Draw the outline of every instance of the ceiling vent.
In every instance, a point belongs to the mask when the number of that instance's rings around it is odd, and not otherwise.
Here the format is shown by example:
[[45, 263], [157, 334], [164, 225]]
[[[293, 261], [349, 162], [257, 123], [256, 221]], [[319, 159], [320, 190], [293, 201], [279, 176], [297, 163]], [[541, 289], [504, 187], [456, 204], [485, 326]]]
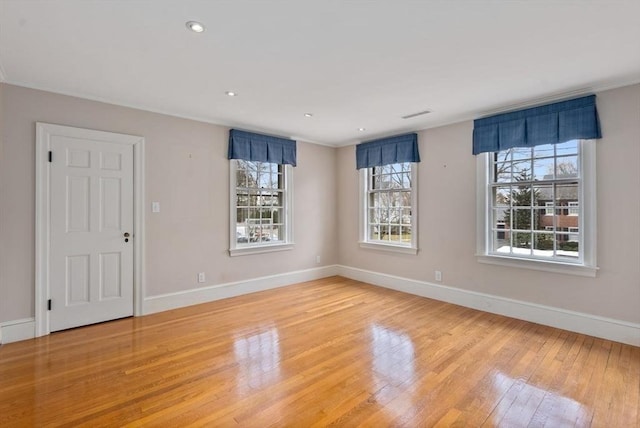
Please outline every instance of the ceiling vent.
[[403, 116], [402, 115], [402, 119], [407, 119], [423, 115], [431, 113], [431, 111], [430, 110], [426, 110], [424, 111], [423, 111], [407, 115]]

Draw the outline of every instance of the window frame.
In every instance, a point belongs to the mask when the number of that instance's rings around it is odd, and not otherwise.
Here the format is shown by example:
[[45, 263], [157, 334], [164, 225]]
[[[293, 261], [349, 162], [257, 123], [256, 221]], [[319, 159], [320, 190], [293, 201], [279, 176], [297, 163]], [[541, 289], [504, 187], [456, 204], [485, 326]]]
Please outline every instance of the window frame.
[[[368, 234], [369, 228], [368, 207], [369, 181], [372, 168], [361, 168], [359, 171], [359, 239], [358, 243], [361, 248], [394, 252], [399, 253], [416, 255], [419, 251], [418, 244], [418, 162], [407, 162], [411, 167], [411, 232], [411, 242], [408, 244], [397, 244], [389, 242], [370, 240]], [[406, 162], [397, 162], [399, 164]]]
[[596, 151], [595, 140], [580, 140], [579, 162], [580, 174], [579, 197], [581, 202], [577, 208], [580, 210], [578, 229], [582, 232], [582, 250], [580, 259], [575, 262], [508, 254], [498, 254], [490, 252], [491, 226], [491, 174], [490, 169], [493, 152], [482, 153], [476, 156], [476, 234], [476, 259], [481, 263], [539, 270], [558, 273], [595, 277], [598, 269], [596, 258], [597, 239], [596, 182]]
[[[236, 179], [239, 159], [230, 159], [229, 199], [230, 203], [229, 228], [229, 256], [238, 256], [288, 250], [294, 249], [293, 230], [293, 166], [286, 164], [282, 164], [283, 178], [283, 210], [285, 239], [276, 243], [270, 242], [249, 243], [245, 244], [238, 244], [237, 239], [237, 184]], [[248, 161], [244, 160], [244, 162], [256, 162], [254, 161]]]

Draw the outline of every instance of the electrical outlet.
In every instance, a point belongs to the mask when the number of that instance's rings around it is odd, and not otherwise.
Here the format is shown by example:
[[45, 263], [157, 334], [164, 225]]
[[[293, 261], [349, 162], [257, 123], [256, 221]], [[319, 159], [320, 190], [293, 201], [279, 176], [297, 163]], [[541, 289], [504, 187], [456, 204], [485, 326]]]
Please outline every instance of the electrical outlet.
[[159, 213], [160, 211], [160, 203], [158, 202], [152, 202], [152, 212], [155, 213]]
[[320, 255], [317, 255], [316, 258], [316, 263], [319, 264], [321, 263], [321, 259]]
[[439, 282], [443, 281], [442, 280], [442, 272], [437, 270], [435, 272], [435, 280]]
[[198, 275], [198, 282], [200, 283], [204, 283], [205, 281], [205, 274], [204, 272], [200, 272]]

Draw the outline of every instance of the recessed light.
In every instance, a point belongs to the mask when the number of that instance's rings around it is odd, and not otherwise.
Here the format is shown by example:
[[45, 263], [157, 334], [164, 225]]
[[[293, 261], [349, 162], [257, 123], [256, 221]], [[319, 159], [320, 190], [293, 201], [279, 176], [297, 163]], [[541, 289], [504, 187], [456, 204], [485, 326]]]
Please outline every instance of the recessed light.
[[366, 130], [367, 129], [363, 127], [359, 127], [361, 128], [358, 128], [358, 131], [362, 132]]
[[205, 31], [205, 29], [204, 25], [198, 22], [194, 21], [189, 21], [186, 23], [186, 27], [190, 30], [197, 33], [201, 33]]
[[312, 117], [314, 115], [311, 113], [304, 113], [304, 116], [308, 118]]
[[232, 91], [226, 91], [225, 94], [230, 97], [234, 97], [237, 96], [237, 93]]

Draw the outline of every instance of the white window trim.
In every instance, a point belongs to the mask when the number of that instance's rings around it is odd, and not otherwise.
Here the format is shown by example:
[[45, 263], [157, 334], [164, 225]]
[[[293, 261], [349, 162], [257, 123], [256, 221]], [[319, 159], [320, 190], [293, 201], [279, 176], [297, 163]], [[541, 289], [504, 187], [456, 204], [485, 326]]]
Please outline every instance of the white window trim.
[[488, 250], [488, 245], [490, 238], [487, 222], [489, 214], [491, 192], [489, 182], [489, 167], [491, 153], [483, 153], [476, 156], [476, 256], [479, 263], [489, 264], [575, 275], [591, 277], [595, 277], [598, 269], [596, 259], [597, 240], [596, 177], [595, 140], [583, 140], [579, 160], [582, 170], [581, 182], [582, 182], [580, 198], [584, 215], [579, 217], [579, 228], [582, 232], [583, 238], [582, 246], [583, 250], [581, 260], [575, 263], [544, 259], [524, 258], [513, 256], [490, 254]]
[[229, 229], [229, 256], [240, 256], [290, 250], [294, 249], [293, 230], [293, 167], [290, 165], [284, 165], [284, 186], [285, 192], [284, 201], [285, 231], [285, 241], [276, 243], [262, 243], [258, 245], [244, 246], [237, 244], [236, 235], [236, 220], [237, 216], [236, 203], [236, 181], [237, 161], [232, 158], [229, 163], [230, 178], [229, 197], [230, 204]]
[[367, 217], [367, 189], [368, 172], [369, 168], [361, 168], [359, 171], [359, 243], [360, 248], [374, 250], [386, 251], [404, 254], [416, 255], [419, 251], [418, 244], [418, 163], [411, 163], [411, 181], [412, 185], [411, 190], [411, 216], [412, 240], [410, 245], [401, 245], [367, 240], [367, 230], [368, 226]]

